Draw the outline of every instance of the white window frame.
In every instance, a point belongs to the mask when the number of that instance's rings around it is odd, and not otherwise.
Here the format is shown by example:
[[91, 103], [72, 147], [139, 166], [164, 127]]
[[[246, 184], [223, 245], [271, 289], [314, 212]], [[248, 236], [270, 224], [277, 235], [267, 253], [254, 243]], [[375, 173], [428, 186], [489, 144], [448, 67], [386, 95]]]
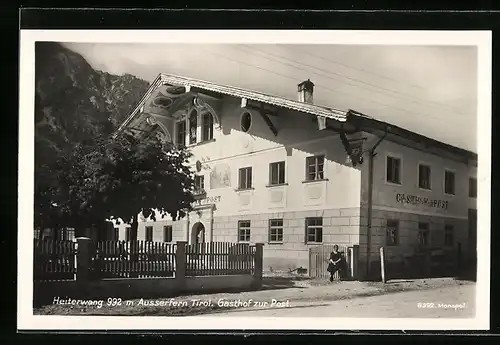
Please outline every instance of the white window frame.
[[[237, 189], [238, 190], [246, 190], [253, 189], [253, 182], [254, 176], [253, 167], [251, 166], [246, 166], [238, 169], [238, 179], [237, 184], [238, 182]], [[245, 174], [246, 182], [247, 187], [242, 187], [241, 175], [241, 171], [245, 169], [250, 169], [251, 175], [250, 182], [250, 186], [248, 186], [248, 173]]]
[[[403, 185], [403, 174], [404, 176], [403, 170], [404, 164], [403, 155], [390, 152], [386, 152], [385, 156], [384, 165], [384, 180], [385, 184], [393, 186], [402, 187]], [[387, 168], [387, 162], [389, 157], [395, 159], [399, 159], [400, 163], [399, 179], [399, 183], [395, 183], [390, 181], [388, 181]]]
[[[204, 191], [206, 190], [205, 185], [205, 176], [202, 174], [198, 174], [196, 175], [195, 176], [195, 190], [198, 191]], [[202, 184], [201, 188], [197, 188], [199, 187], [196, 185], [198, 179], [201, 180]]]
[[[284, 237], [284, 223], [283, 219], [269, 219], [268, 224], [268, 242], [271, 243], [283, 243]], [[271, 239], [273, 230], [280, 230], [281, 232], [281, 240], [278, 239], [273, 240]], [[281, 225], [272, 225], [272, 222], [277, 222], [275, 221], [281, 222]], [[277, 238], [279, 237], [277, 233], [275, 235], [276, 239]]]
[[[324, 225], [324, 221], [323, 217], [309, 217], [305, 218], [305, 236], [306, 244], [314, 244], [323, 243], [323, 239], [324, 235], [323, 233]], [[308, 225], [308, 220], [311, 219], [321, 219], [321, 225]], [[314, 241], [309, 241], [309, 230], [310, 228], [315, 229], [315, 239]], [[316, 230], [321, 229], [321, 241], [316, 241], [317, 237], [317, 235]]]
[[186, 129], [184, 137], [184, 144], [180, 144], [183, 145], [185, 148], [187, 145], [187, 134], [188, 136], [187, 125], [188, 127], [187, 121], [185, 116], [183, 116], [183, 119], [174, 121], [174, 141], [175, 145], [179, 145], [178, 141], [177, 143], [178, 135], [178, 124], [184, 122]]
[[[453, 197], [456, 196], [457, 188], [456, 190], [457, 184], [457, 175], [456, 170], [448, 168], [445, 168], [443, 174], [443, 194], [447, 196]], [[454, 194], [447, 193], [446, 190], [446, 174], [447, 172], [455, 174], [454, 175]]]
[[[286, 160], [279, 160], [281, 161], [276, 161], [269, 163], [269, 181], [268, 185], [271, 186], [276, 186], [283, 185], [287, 183], [287, 164]], [[279, 180], [279, 168], [278, 171], [278, 183], [272, 183], [272, 166], [274, 165], [279, 166], [277, 165], [281, 163], [285, 164], [284, 165], [284, 169], [283, 182], [280, 183]]]
[[[417, 164], [417, 186], [420, 190], [429, 192], [432, 191], [433, 180], [432, 175], [432, 166], [430, 163], [423, 161], [419, 161]], [[425, 166], [429, 168], [429, 188], [424, 188], [420, 186], [420, 166]]]
[[[321, 152], [316, 152], [309, 155], [305, 157], [305, 182], [323, 181], [327, 180], [327, 156], [326, 151], [319, 151]], [[313, 179], [309, 179], [308, 159], [311, 158], [320, 157], [318, 156], [323, 156], [323, 178], [319, 179], [317, 178]], [[318, 173], [316, 170], [316, 178]]]
[[[215, 139], [215, 123], [216, 123], [214, 114], [209, 110], [205, 108], [199, 111], [199, 119], [201, 130], [200, 138], [199, 142], [204, 142], [211, 141]], [[212, 138], [208, 139], [204, 137], [204, 133], [205, 125], [204, 116], [205, 114], [209, 114], [211, 116], [212, 120], [212, 128], [211, 130]]]
[[[239, 220], [238, 223], [238, 235], [237, 233], [239, 243], [247, 243], [251, 241], [251, 221], [249, 220]], [[244, 240], [241, 240], [241, 234], [242, 229], [244, 232]], [[243, 223], [248, 223], [248, 226], [244, 226], [240, 225]], [[247, 237], [248, 234], [248, 239], [246, 239]]]
[[[194, 146], [201, 142], [200, 137], [201, 137], [200, 118], [200, 109], [199, 109], [195, 107], [190, 107], [186, 115], [186, 146], [189, 147]], [[191, 136], [190, 131], [191, 129], [190, 124], [191, 114], [194, 110], [196, 113], [196, 135], [194, 143], [190, 143]]]

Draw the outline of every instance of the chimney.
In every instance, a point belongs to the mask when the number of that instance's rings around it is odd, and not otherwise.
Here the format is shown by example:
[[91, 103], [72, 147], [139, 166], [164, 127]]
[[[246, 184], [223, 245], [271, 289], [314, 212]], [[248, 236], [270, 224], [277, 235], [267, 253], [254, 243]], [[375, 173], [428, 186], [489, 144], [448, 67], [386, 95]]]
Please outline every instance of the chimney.
[[302, 82], [302, 83], [298, 84], [298, 101], [312, 104], [313, 102], [313, 93], [314, 85], [308, 78], [308, 80]]

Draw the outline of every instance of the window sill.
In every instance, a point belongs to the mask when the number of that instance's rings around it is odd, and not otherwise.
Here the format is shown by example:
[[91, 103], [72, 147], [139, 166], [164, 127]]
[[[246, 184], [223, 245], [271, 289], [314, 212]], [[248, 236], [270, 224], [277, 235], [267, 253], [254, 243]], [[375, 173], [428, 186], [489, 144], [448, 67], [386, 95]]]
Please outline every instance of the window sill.
[[250, 188], [240, 188], [234, 190], [237, 192], [246, 191], [250, 191], [255, 189], [252, 187]]
[[283, 245], [283, 241], [269, 241], [268, 244], [271, 245]]
[[309, 245], [321, 245], [324, 243], [322, 242], [307, 242], [304, 244]]
[[420, 191], [427, 192], [432, 192], [432, 188], [428, 189], [427, 188], [423, 188], [419, 186], [420, 187], [418, 187]]
[[217, 139], [213, 138], [209, 140], [205, 140], [197, 143], [196, 146], [198, 146], [211, 143], [217, 141], [215, 140]]
[[207, 140], [198, 142], [196, 143], [190, 144], [185, 146], [186, 148], [190, 148], [200, 146], [206, 144], [211, 143], [216, 141], [215, 137], [214, 139]]
[[321, 182], [325, 182], [330, 180], [326, 178], [324, 179], [309, 180], [305, 180], [301, 182], [304, 184], [308, 183]]
[[448, 197], [454, 197], [457, 195], [455, 194], [446, 193], [445, 191], [444, 195]]
[[402, 183], [396, 183], [388, 181], [385, 181], [385, 184], [390, 186], [401, 187], [402, 187]]
[[279, 184], [274, 184], [266, 185], [266, 188], [280, 187], [284, 186], [288, 186], [288, 183], [283, 183]]

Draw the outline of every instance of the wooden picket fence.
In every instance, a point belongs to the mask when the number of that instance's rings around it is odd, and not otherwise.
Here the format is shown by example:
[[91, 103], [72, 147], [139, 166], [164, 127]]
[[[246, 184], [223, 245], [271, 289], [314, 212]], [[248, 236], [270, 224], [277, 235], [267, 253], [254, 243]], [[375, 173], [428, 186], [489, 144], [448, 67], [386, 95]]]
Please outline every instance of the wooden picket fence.
[[[255, 247], [248, 244], [220, 242], [214, 242], [189, 245], [185, 245], [185, 256], [178, 263], [176, 258], [177, 244], [160, 242], [138, 241], [98, 241], [91, 245], [91, 253], [90, 278], [94, 280], [116, 278], [135, 278], [174, 277], [177, 265], [184, 265], [186, 270], [186, 276], [200, 276], [250, 274], [254, 274], [255, 266]], [[72, 280], [76, 278], [77, 248], [77, 243], [72, 241], [57, 241], [50, 239], [41, 240], [35, 239], [34, 280]]]
[[136, 241], [129, 242], [123, 241], [100, 241], [96, 243], [94, 262], [93, 265], [94, 271], [93, 275], [95, 279], [110, 278], [137, 278], [160, 277], [173, 277], [175, 270], [175, 260], [176, 244], [160, 242]]
[[49, 280], [72, 280], [75, 278], [76, 270], [76, 243], [72, 241], [66, 241], [50, 239], [34, 239], [34, 262], [33, 268], [34, 280], [42, 281]]
[[215, 242], [196, 244], [186, 246], [186, 276], [202, 276], [221, 275], [244, 274], [253, 274], [255, 267], [255, 247], [241, 243]]

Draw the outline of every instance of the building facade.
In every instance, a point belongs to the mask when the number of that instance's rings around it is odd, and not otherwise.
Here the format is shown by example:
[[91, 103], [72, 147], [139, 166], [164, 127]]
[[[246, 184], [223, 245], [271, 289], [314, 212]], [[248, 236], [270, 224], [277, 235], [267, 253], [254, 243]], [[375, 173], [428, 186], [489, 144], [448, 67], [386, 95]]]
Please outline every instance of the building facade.
[[[151, 241], [225, 242], [264, 243], [264, 270], [288, 270], [309, 267], [309, 247], [326, 244], [359, 245], [359, 264], [368, 268], [377, 261], [380, 246], [387, 246], [391, 259], [412, 252], [423, 246], [455, 246], [459, 243], [471, 253], [475, 253], [475, 226], [471, 226], [475, 208], [475, 167], [476, 155], [375, 120], [353, 111], [342, 111], [313, 105], [313, 84], [309, 81], [299, 84], [297, 101], [181, 77], [161, 74], [117, 132], [130, 131], [139, 136], [157, 134], [168, 140], [188, 147], [193, 153], [192, 166], [196, 173], [197, 200], [192, 211], [182, 220], [158, 219], [154, 222], [140, 217], [137, 239]], [[113, 237], [120, 240], [131, 240], [129, 226], [123, 223], [115, 226]]]

